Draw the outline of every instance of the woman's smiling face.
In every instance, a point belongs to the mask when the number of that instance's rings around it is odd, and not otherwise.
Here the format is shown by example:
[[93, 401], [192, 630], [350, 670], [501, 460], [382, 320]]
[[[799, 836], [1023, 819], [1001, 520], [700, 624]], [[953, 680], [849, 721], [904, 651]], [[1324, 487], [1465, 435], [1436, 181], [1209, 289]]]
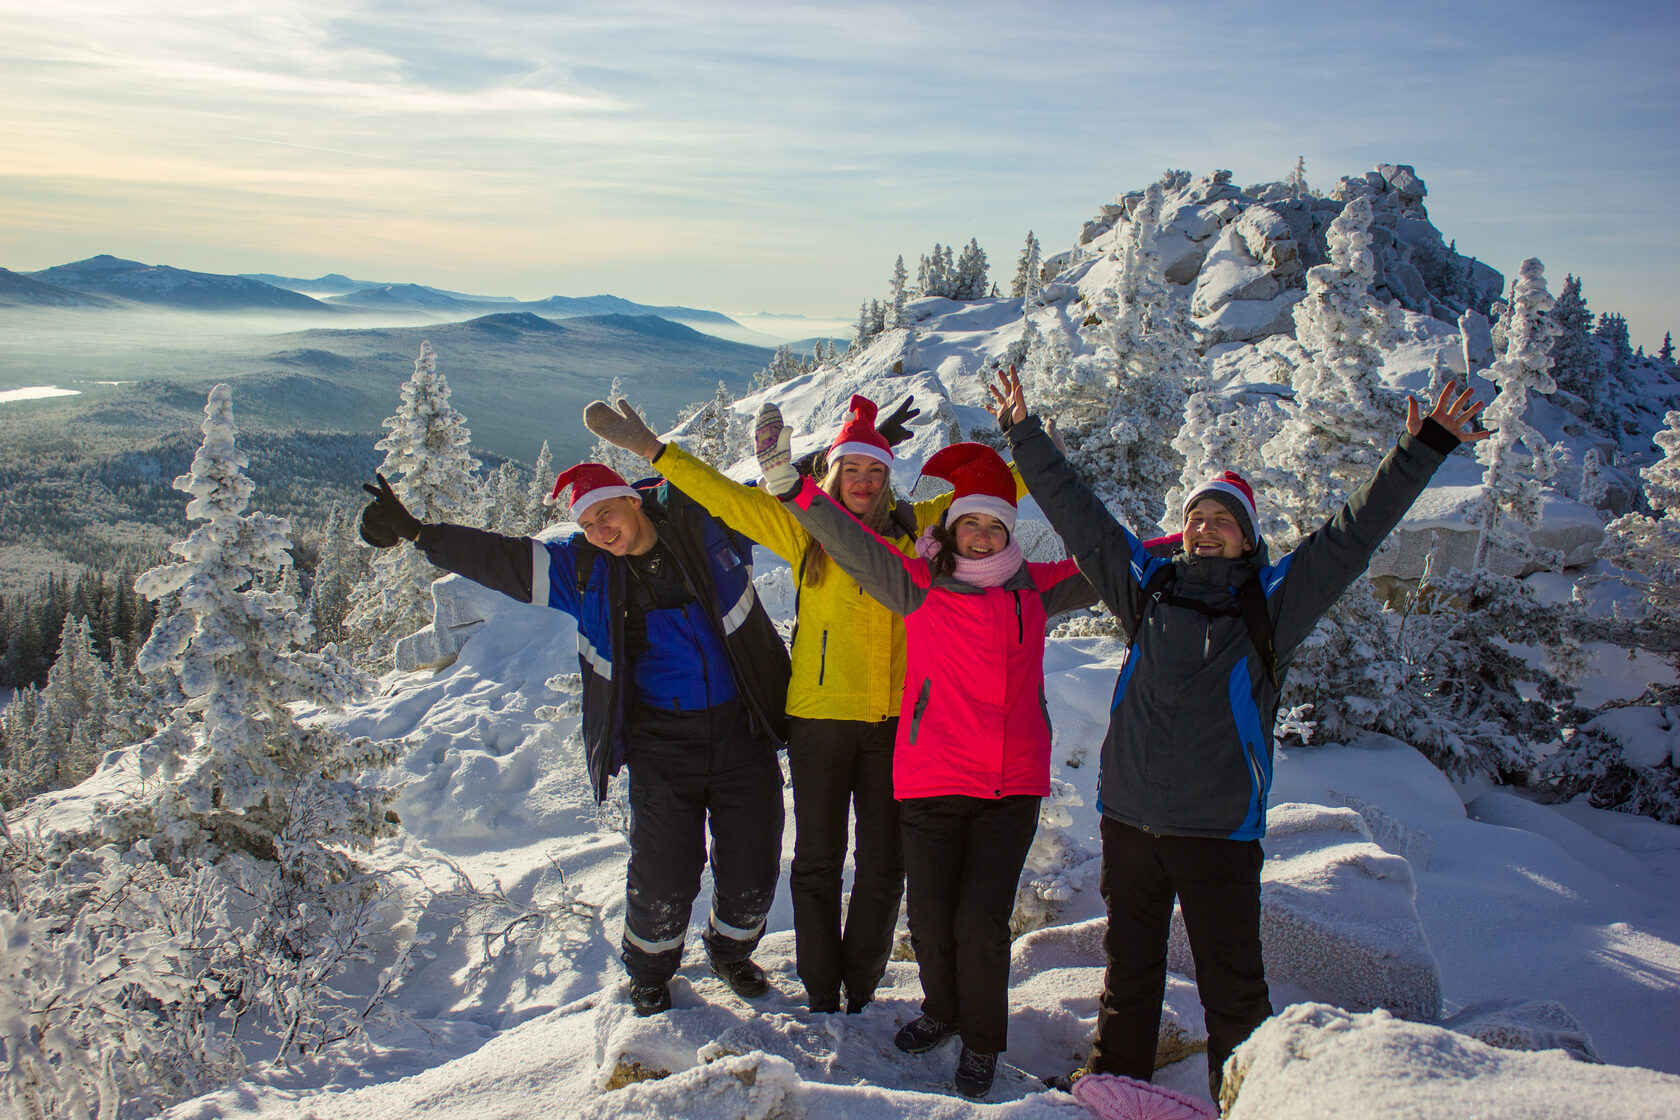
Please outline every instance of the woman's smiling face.
[[1009, 538], [1008, 530], [998, 518], [984, 513], [971, 512], [961, 515], [952, 527], [958, 556], [968, 559], [983, 559], [1005, 548]]

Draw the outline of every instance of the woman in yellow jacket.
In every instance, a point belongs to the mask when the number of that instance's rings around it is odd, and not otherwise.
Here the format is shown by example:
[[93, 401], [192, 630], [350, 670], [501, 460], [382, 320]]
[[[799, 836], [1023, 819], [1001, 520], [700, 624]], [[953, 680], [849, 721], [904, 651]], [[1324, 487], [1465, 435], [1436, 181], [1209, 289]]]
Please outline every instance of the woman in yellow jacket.
[[[904, 883], [902, 841], [892, 779], [893, 747], [905, 668], [905, 636], [902, 618], [879, 604], [833, 562], [779, 501], [761, 490], [735, 482], [673, 444], [661, 443], [623, 399], [617, 411], [599, 401], [585, 409], [586, 425], [599, 437], [647, 458], [665, 478], [718, 519], [786, 560], [795, 571], [798, 600], [787, 711], [791, 718], [788, 754], [794, 793], [796, 840], [790, 879], [798, 966], [812, 1012], [839, 1012], [843, 985], [847, 1011], [857, 1012], [871, 1001], [890, 954]], [[854, 516], [909, 556], [922, 529], [939, 521], [951, 494], [918, 503], [895, 500], [890, 484], [891, 446], [875, 428], [876, 404], [854, 395], [846, 423], [828, 450], [823, 489]], [[857, 816], [853, 892], [842, 925], [841, 891], [849, 811]]]

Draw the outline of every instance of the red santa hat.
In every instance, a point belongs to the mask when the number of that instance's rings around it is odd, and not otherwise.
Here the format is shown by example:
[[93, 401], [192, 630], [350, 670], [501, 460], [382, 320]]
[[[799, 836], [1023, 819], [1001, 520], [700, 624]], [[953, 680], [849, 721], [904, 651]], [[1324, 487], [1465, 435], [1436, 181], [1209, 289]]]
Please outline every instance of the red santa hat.
[[875, 422], [878, 409], [876, 403], [861, 395], [852, 395], [848, 417], [828, 451], [827, 460], [830, 464], [837, 463], [844, 455], [863, 455], [880, 461], [891, 467], [893, 456], [889, 443], [876, 431]]
[[1237, 519], [1244, 535], [1253, 546], [1260, 542], [1256, 527], [1258, 519], [1252, 487], [1238, 472], [1227, 471], [1199, 485], [1188, 494], [1183, 505], [1183, 516], [1187, 517], [1193, 506], [1202, 498], [1213, 498], [1230, 510]]
[[618, 497], [631, 497], [640, 500], [641, 494], [627, 483], [617, 472], [601, 464], [587, 462], [573, 466], [559, 475], [550, 496], [545, 499], [545, 505], [554, 505], [559, 501], [560, 495], [567, 486], [571, 486], [570, 512], [574, 519], [591, 506], [603, 500]]
[[947, 446], [929, 459], [923, 469], [923, 473], [948, 480], [955, 486], [956, 494], [946, 514], [945, 523], [950, 526], [965, 513], [978, 512], [995, 516], [1012, 535], [1016, 521], [1016, 484], [1008, 466], [997, 452], [982, 443], [963, 442]]

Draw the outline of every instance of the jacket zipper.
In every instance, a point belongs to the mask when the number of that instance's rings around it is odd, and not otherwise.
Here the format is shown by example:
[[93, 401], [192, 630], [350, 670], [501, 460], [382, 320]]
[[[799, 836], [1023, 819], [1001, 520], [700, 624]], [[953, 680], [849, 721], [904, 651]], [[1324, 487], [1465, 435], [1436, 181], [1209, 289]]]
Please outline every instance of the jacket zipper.
[[826, 671], [826, 650], [828, 639], [828, 631], [825, 629], [822, 634], [820, 649], [819, 675], [817, 683], [820, 687], [823, 684]]
[[928, 704], [931, 686], [931, 678], [925, 678], [914, 709], [912, 723], [908, 742], [915, 744], [919, 730], [919, 725]]
[[1020, 591], [1016, 589], [1013, 593], [1018, 634], [1018, 645], [1024, 644], [1024, 629], [1021, 600]]

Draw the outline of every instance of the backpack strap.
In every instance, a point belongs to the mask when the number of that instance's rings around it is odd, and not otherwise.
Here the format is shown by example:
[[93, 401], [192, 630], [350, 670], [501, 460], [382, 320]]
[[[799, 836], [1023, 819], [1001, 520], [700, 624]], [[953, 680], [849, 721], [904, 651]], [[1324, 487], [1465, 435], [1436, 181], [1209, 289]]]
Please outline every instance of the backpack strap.
[[1275, 693], [1278, 689], [1277, 659], [1273, 638], [1273, 628], [1267, 607], [1265, 594], [1258, 577], [1251, 577], [1235, 589], [1236, 600], [1251, 641], [1261, 658], [1269, 682]]
[[1157, 568], [1148, 581], [1141, 589], [1137, 623], [1128, 641], [1128, 654], [1136, 642], [1138, 636], [1151, 609], [1160, 603], [1175, 575], [1173, 564], [1169, 561]]
[[580, 599], [584, 594], [599, 550], [594, 545], [580, 541], [574, 546], [575, 586]]
[[[1263, 588], [1257, 575], [1246, 580], [1234, 590], [1238, 613], [1243, 621], [1251, 643], [1259, 656], [1268, 680], [1275, 692], [1278, 688], [1277, 660], [1270, 617]], [[1128, 651], [1133, 647], [1150, 610], [1163, 601], [1195, 610], [1210, 617], [1223, 617], [1233, 613], [1228, 609], [1211, 608], [1198, 600], [1174, 596], [1169, 586], [1174, 580], [1173, 564], [1167, 563], [1158, 568], [1143, 588], [1137, 625], [1128, 643]]]

